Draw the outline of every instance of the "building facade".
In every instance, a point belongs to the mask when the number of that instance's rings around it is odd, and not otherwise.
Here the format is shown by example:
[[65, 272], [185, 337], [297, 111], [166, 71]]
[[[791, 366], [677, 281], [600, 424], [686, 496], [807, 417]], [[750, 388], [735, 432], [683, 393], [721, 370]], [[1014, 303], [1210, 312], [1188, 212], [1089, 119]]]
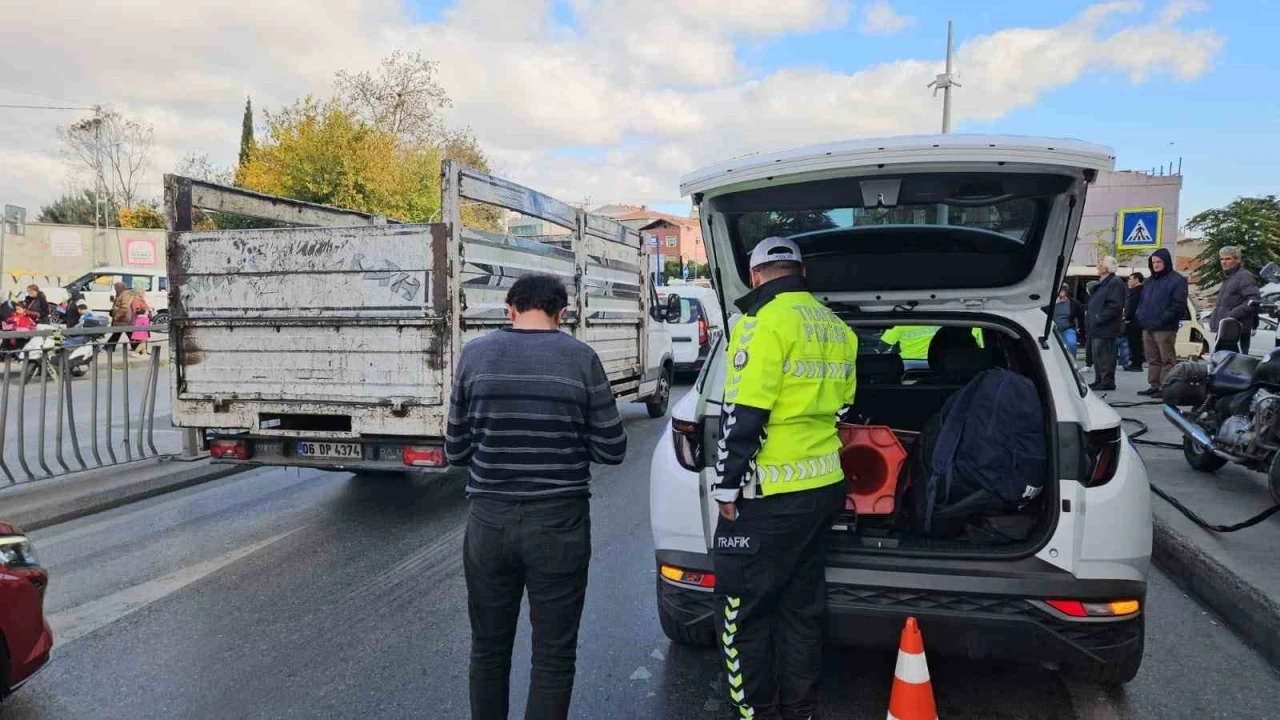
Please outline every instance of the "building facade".
[[1115, 251], [1117, 236], [1125, 229], [1119, 226], [1121, 210], [1159, 208], [1161, 221], [1158, 228], [1146, 229], [1157, 242], [1141, 253], [1147, 256], [1158, 247], [1164, 247], [1176, 256], [1179, 233], [1179, 201], [1183, 178], [1181, 174], [1163, 175], [1132, 171], [1100, 173], [1096, 182], [1089, 187], [1080, 228], [1072, 258], [1072, 265], [1094, 265], [1101, 255], [1110, 254]]
[[0, 298], [33, 284], [43, 287], [61, 287], [99, 266], [122, 267], [164, 273], [166, 266], [164, 230], [119, 228], [97, 229], [91, 226], [53, 224], [28, 222], [21, 236], [8, 232], [4, 236], [3, 272], [0, 276]]

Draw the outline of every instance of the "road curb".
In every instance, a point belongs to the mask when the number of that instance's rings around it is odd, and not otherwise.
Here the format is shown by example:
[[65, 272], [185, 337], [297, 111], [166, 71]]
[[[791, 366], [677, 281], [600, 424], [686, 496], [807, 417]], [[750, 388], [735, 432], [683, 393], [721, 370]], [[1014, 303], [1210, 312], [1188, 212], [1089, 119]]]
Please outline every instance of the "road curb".
[[[165, 459], [160, 464], [172, 467], [173, 472], [141, 476], [137, 481], [118, 484], [43, 502], [28, 503], [29, 507], [4, 512], [5, 520], [28, 531], [36, 530], [116, 508], [121, 506], [250, 470], [249, 466], [229, 464], [213, 464], [206, 460], [187, 463]], [[146, 463], [134, 463], [132, 468], [128, 465], [102, 469], [118, 472], [141, 469]]]
[[1280, 670], [1280, 604], [1197, 546], [1193, 540], [1157, 516], [1154, 521], [1153, 559], [1181, 586], [1220, 616], [1249, 645], [1259, 652], [1273, 667]]

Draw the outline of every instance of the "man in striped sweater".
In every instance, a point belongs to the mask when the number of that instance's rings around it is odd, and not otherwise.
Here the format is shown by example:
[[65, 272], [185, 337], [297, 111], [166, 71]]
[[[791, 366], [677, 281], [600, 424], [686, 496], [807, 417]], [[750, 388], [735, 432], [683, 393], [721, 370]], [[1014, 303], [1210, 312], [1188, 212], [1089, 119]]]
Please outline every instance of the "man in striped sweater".
[[589, 482], [591, 462], [619, 465], [626, 455], [626, 436], [603, 364], [591, 347], [557, 330], [568, 301], [564, 284], [549, 275], [527, 275], [513, 284], [506, 299], [512, 326], [471, 341], [461, 352], [449, 415], [445, 451], [450, 464], [468, 467], [467, 495], [472, 502], [463, 550], [472, 638], [470, 685], [472, 717], [479, 720], [508, 717], [511, 654], [524, 590], [528, 591], [533, 647], [533, 665], [525, 718], [563, 720], [568, 714], [575, 671], [578, 628], [584, 602], [590, 554]]

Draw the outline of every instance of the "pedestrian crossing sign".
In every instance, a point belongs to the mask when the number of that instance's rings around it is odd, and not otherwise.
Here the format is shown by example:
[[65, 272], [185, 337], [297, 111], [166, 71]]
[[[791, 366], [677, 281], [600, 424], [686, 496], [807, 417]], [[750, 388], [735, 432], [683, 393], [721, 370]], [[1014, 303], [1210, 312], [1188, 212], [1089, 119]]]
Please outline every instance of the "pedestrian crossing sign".
[[1116, 245], [1117, 249], [1156, 249], [1162, 246], [1161, 238], [1163, 214], [1163, 207], [1144, 207], [1142, 208], [1129, 208], [1120, 210], [1117, 225], [1117, 234]]

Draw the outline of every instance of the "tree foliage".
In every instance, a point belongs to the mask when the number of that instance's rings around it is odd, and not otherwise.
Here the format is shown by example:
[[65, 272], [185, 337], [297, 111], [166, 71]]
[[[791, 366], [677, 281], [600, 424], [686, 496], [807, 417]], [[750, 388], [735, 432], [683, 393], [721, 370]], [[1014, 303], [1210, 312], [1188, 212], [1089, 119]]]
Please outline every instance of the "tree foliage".
[[309, 96], [276, 113], [266, 112], [267, 135], [241, 173], [243, 186], [257, 191], [407, 220], [426, 223], [439, 209], [439, 150], [422, 144], [401, 142], [395, 135], [369, 124], [336, 99], [323, 103]]
[[1185, 224], [1189, 230], [1201, 232], [1204, 249], [1198, 257], [1200, 266], [1196, 273], [1196, 282], [1203, 289], [1222, 283], [1223, 275], [1218, 260], [1219, 251], [1226, 246], [1237, 246], [1241, 251], [1244, 266], [1255, 273], [1268, 263], [1280, 261], [1280, 199], [1273, 195], [1262, 197], [1238, 198], [1223, 208], [1208, 210], [1194, 216]]
[[95, 221], [95, 193], [91, 190], [80, 190], [66, 193], [52, 203], [42, 206], [36, 222], [60, 224], [93, 225]]
[[116, 209], [135, 206], [140, 199], [140, 185], [150, 166], [153, 138], [153, 127], [126, 117], [108, 107], [96, 109], [95, 116], [58, 129], [59, 137], [66, 145], [72, 157], [93, 175], [95, 185], [100, 183], [113, 215]]
[[335, 86], [338, 101], [363, 121], [403, 139], [439, 144], [447, 133], [439, 112], [452, 104], [446, 91], [435, 80], [438, 62], [425, 59], [418, 53], [404, 53], [398, 50], [383, 60], [377, 72], [357, 72], [339, 71], [336, 75]]
[[253, 112], [250, 98], [246, 98], [246, 102], [242, 122], [242, 131], [240, 143], [238, 169], [248, 165], [255, 146]]
[[165, 217], [154, 202], [143, 201], [132, 207], [121, 208], [118, 213], [118, 226], [122, 228], [138, 228], [161, 229], [165, 228]]
[[1092, 240], [1094, 263], [1100, 262], [1103, 257], [1108, 256], [1115, 257], [1121, 266], [1131, 266], [1132, 261], [1140, 259], [1149, 254], [1145, 249], [1125, 249], [1117, 248], [1116, 241], [1116, 229], [1112, 227], [1093, 231], [1087, 236]]

